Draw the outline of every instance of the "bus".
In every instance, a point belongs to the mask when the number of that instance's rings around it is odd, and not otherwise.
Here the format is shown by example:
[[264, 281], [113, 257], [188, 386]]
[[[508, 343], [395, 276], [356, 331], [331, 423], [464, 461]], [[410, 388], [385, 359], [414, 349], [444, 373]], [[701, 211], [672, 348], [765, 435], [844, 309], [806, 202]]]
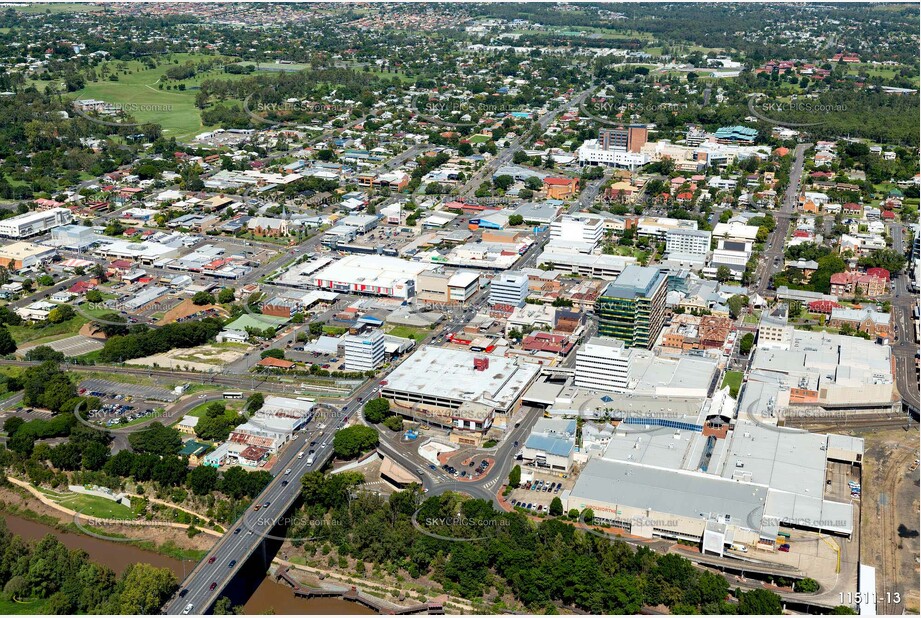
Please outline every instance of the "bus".
[[241, 392], [224, 392], [223, 395], [223, 399], [243, 399], [243, 393]]

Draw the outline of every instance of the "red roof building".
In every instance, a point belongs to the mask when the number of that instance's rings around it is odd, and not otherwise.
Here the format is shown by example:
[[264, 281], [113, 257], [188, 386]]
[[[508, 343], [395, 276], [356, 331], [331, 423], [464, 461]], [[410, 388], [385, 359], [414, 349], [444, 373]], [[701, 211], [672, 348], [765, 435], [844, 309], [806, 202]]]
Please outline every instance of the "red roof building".
[[272, 357], [267, 357], [260, 360], [257, 365], [262, 367], [271, 368], [290, 369], [296, 366], [294, 362], [283, 359], [279, 359]]

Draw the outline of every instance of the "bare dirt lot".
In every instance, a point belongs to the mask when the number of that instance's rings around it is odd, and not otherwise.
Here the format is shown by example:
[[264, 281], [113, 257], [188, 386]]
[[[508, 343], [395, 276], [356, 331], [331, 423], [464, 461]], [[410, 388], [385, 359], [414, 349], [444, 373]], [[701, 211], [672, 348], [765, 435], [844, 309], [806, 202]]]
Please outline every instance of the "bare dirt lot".
[[918, 528], [919, 506], [919, 469], [914, 463], [918, 457], [919, 437], [917, 431], [890, 430], [865, 435], [865, 454], [863, 464], [861, 534], [863, 545], [861, 549], [862, 562], [876, 567], [878, 614], [917, 614], [919, 610], [919, 532]]
[[243, 347], [235, 348], [206, 345], [193, 348], [181, 349], [175, 349], [168, 352], [151, 356], [130, 360], [127, 364], [152, 367], [154, 366], [182, 370], [191, 370], [207, 372], [220, 372], [224, 366], [240, 360], [246, 351]]

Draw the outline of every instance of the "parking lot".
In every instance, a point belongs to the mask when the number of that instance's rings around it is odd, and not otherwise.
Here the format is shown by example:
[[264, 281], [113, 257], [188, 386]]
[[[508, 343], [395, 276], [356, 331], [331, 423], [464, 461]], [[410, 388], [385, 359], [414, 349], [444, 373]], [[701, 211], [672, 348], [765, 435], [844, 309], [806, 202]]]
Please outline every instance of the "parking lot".
[[88, 395], [90, 391], [103, 393], [103, 395], [93, 395], [105, 399], [117, 400], [116, 395], [130, 396], [134, 399], [169, 403], [179, 398], [173, 391], [158, 387], [133, 384], [94, 379], [88, 379], [80, 382], [80, 389], [87, 391], [80, 393]]
[[512, 492], [509, 498], [509, 503], [514, 507], [518, 507], [536, 513], [546, 513], [553, 498], [558, 497], [564, 487], [563, 482], [559, 480], [541, 480], [536, 478], [528, 481], [523, 481], [520, 487]]
[[[43, 344], [48, 347], [63, 354], [68, 357], [74, 357], [79, 356], [100, 350], [104, 347], [102, 341], [81, 335], [73, 336]], [[20, 352], [27, 352], [29, 348], [24, 348]]]

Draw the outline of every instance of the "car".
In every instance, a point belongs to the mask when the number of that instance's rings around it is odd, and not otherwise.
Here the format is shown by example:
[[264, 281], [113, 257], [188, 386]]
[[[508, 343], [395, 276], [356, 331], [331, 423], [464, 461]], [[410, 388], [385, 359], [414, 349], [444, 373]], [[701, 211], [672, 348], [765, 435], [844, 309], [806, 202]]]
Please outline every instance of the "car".
[[237, 563], [237, 561], [235, 560], [231, 560], [228, 565], [228, 568], [230, 568], [234, 567]]
[[434, 464], [430, 464], [429, 467], [432, 470], [437, 470], [437, 468]]
[[235, 535], [240, 533], [241, 532], [241, 528], [238, 527], [234, 532]]
[[257, 504], [257, 505], [254, 506], [254, 511], [259, 511], [262, 507], [262, 506]]
[[283, 480], [281, 484], [282, 487], [284, 487], [288, 485], [288, 481], [287, 480]]
[[268, 508], [271, 502], [267, 501], [263, 504], [263, 508]]
[[782, 552], [788, 553], [790, 550], [790, 545], [788, 544], [782, 544], [782, 545], [778, 547], [778, 550]]
[[467, 471], [461, 471], [460, 477], [466, 477], [467, 475]]
[[185, 607], [181, 613], [185, 615], [190, 614], [194, 607], [195, 606], [191, 603], [190, 603], [185, 606]]
[[209, 590], [211, 591], [215, 590], [217, 586], [217, 582], [212, 582], [210, 586], [209, 585]]
[[291, 468], [287, 468], [284, 473], [285, 475], [289, 475], [292, 471], [292, 469]]
[[475, 466], [475, 462], [471, 461], [469, 464], [469, 467], [473, 467]]
[[538, 511], [536, 512], [542, 512], [543, 510], [543, 505], [538, 505], [536, 510]]
[[188, 594], [189, 590], [186, 588], [182, 590], [181, 590], [178, 596], [181, 598], [186, 596]]
[[213, 556], [209, 558], [208, 563], [209, 564], [211, 564], [215, 562], [216, 558], [217, 557]]

